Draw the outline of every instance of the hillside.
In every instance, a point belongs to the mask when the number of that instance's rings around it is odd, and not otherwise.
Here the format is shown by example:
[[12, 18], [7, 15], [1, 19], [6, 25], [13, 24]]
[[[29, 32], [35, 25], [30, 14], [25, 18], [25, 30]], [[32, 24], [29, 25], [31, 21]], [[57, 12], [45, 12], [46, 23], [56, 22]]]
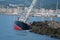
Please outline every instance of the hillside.
[[[35, 7], [37, 8], [44, 7], [42, 8], [52, 9], [56, 9], [56, 6], [57, 0], [46, 0], [40, 1], [42, 0], [37, 0]], [[13, 4], [17, 5], [24, 4], [22, 5], [29, 7], [27, 6], [31, 6], [30, 5], [32, 1], [33, 0], [3, 0], [5, 1], [0, 0], [0, 6], [3, 5], [6, 7], [7, 6], [9, 6], [9, 4]], [[60, 0], [58, 0], [59, 5], [58, 6], [59, 10], [60, 8]], [[40, 6], [40, 4], [41, 4], [41, 5]]]

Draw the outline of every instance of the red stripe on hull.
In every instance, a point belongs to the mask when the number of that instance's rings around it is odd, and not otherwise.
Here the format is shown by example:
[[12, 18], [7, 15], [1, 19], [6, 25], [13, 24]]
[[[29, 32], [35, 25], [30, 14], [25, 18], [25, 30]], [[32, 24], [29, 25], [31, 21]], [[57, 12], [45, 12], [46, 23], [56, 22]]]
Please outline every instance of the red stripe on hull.
[[22, 30], [22, 28], [21, 28], [15, 24], [14, 25], [14, 29], [17, 30]]

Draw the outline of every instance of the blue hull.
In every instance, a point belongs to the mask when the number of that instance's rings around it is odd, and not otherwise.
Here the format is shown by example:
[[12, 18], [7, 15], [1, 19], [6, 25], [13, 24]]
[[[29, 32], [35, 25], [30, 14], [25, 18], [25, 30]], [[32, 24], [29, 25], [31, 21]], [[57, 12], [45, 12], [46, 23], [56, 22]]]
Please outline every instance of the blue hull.
[[15, 21], [15, 26], [14, 26], [16, 30], [22, 30], [20, 29], [24, 30], [28, 30], [31, 29], [30, 25], [27, 24], [23, 22], [19, 21]]

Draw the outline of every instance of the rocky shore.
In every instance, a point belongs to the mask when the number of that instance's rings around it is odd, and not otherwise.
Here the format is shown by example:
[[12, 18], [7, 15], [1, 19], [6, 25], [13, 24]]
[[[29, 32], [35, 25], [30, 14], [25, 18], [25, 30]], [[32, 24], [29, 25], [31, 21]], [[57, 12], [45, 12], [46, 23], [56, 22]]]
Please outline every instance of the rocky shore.
[[60, 22], [50, 21], [46, 21], [42, 22], [34, 22], [31, 24], [32, 28], [30, 31], [31, 32], [38, 33], [36, 34], [48, 35], [52, 37], [55, 37], [60, 39]]

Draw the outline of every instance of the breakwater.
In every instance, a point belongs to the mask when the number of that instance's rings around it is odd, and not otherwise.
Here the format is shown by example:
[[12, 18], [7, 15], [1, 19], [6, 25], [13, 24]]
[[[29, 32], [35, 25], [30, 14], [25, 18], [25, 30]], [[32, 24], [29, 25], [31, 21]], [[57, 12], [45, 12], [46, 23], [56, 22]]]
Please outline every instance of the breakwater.
[[32, 28], [30, 31], [31, 32], [38, 33], [36, 34], [48, 35], [52, 37], [59, 38], [60, 40], [60, 22], [50, 21], [46, 21], [42, 22], [34, 22], [31, 24]]

